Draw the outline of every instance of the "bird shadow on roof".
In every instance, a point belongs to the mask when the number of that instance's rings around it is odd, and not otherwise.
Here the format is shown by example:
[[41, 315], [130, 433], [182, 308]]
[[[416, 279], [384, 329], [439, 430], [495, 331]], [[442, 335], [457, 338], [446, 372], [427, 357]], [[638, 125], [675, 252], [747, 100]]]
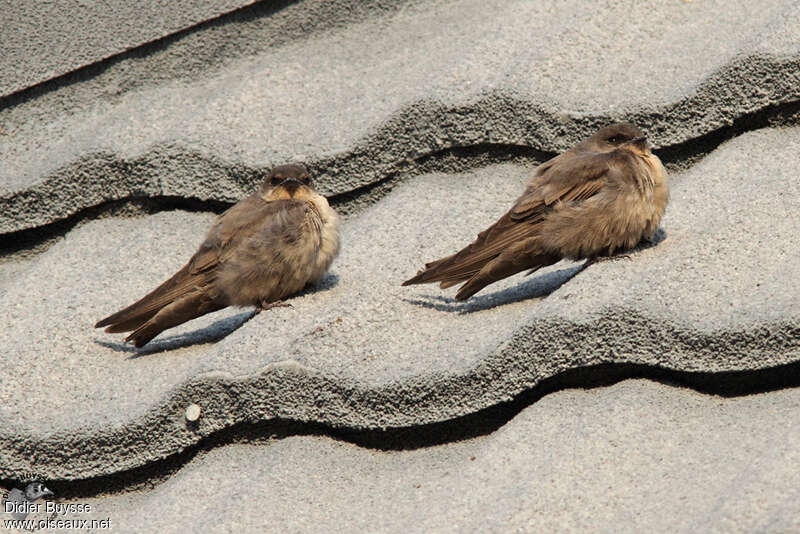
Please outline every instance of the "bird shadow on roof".
[[[488, 294], [475, 296], [465, 301], [459, 301], [452, 297], [431, 294], [423, 295], [419, 298], [403, 298], [408, 303], [435, 310], [465, 314], [471, 313], [526, 300], [540, 300], [547, 297], [590, 265], [590, 260], [580, 263], [576, 263], [557, 270], [541, 273], [533, 272], [533, 278], [521, 284]], [[628, 258], [633, 255], [656, 246], [665, 240], [668, 234], [660, 227], [651, 238], [642, 240], [636, 247], [627, 252], [622, 253], [600, 260], [615, 261]]]
[[240, 328], [251, 319], [257, 315], [256, 311], [250, 310], [220, 319], [205, 327], [185, 333], [157, 338], [138, 350], [133, 345], [122, 342], [112, 342], [95, 339], [95, 343], [118, 352], [130, 353], [129, 359], [134, 359], [145, 356], [191, 346], [217, 342]]
[[466, 301], [459, 301], [454, 298], [441, 295], [423, 295], [419, 298], [403, 298], [406, 302], [423, 307], [437, 310], [462, 314], [467, 314], [521, 301], [542, 299], [548, 296], [580, 272], [585, 267], [581, 262], [567, 267], [539, 275], [521, 284], [488, 294], [473, 297]]
[[[222, 318], [207, 326], [192, 331], [174, 335], [159, 337], [150, 342], [142, 348], [138, 349], [130, 344], [122, 342], [113, 342], [95, 339], [95, 343], [118, 352], [130, 353], [129, 359], [133, 359], [154, 354], [192, 346], [213, 343], [221, 340], [237, 330], [258, 314], [259, 310], [250, 310]], [[294, 298], [308, 294], [327, 291], [335, 287], [339, 281], [339, 276], [328, 272], [317, 284], [306, 288], [292, 298]], [[287, 303], [291, 303], [291, 298]]]

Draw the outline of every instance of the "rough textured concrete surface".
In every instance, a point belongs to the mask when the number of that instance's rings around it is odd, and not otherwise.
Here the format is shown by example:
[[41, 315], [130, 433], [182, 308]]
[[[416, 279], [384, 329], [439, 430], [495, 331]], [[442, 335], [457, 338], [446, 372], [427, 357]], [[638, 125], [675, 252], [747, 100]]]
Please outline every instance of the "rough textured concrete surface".
[[97, 63], [125, 51], [164, 37], [237, 8], [250, 4], [253, 0], [218, 0], [211, 2], [196, 0], [129, 2], [118, 0], [99, 2], [72, 0], [19, 2], [12, 0], [1, 0], [0, 38], [3, 43], [3, 53], [0, 57], [0, 98], [80, 68]]
[[[564, 149], [609, 120], [627, 118], [645, 126], [656, 147], [683, 143], [728, 125], [760, 109], [783, 105], [800, 99], [800, 16], [794, 2], [743, 3], [733, 10], [729, 2], [617, 3], [603, 9], [587, 9], [585, 2], [465, 1], [415, 4], [357, 16], [354, 22], [289, 36], [278, 45], [249, 55], [212, 44], [236, 31], [248, 31], [252, 41], [274, 41], [285, 32], [282, 25], [257, 25], [236, 21], [209, 36], [199, 31], [141, 57], [122, 58], [86, 82], [54, 87], [40, 98], [14, 100], [0, 115], [5, 135], [0, 137], [0, 201], [2, 233], [22, 230], [57, 220], [104, 201], [133, 196], [179, 196], [230, 201], [242, 193], [241, 183], [265, 167], [291, 159], [308, 160], [319, 172], [322, 189], [329, 194], [347, 192], [379, 180], [404, 162], [453, 147], [488, 143], [522, 145], [552, 152]], [[201, 76], [192, 65], [204, 66]], [[292, 13], [304, 7], [294, 3]]]
[[[498, 404], [567, 369], [610, 362], [641, 364], [685, 371], [741, 371], [792, 363], [800, 356], [797, 273], [800, 251], [795, 244], [800, 192], [795, 170], [800, 163], [800, 128], [759, 130], [725, 143], [690, 170], [672, 177], [672, 200], [660, 243], [626, 258], [594, 265], [574, 276], [578, 265], [558, 265], [532, 278], [514, 277], [493, 285], [464, 304], [434, 286], [400, 287], [399, 283], [425, 261], [456, 249], [505, 210], [531, 169], [506, 163], [456, 175], [430, 174], [408, 180], [375, 205], [344, 223], [342, 252], [319, 290], [293, 300], [294, 307], [259, 314], [228, 309], [166, 333], [140, 353], [90, 326], [98, 319], [136, 299], [179, 268], [190, 255], [212, 219], [210, 215], [164, 212], [145, 218], [105, 218], [79, 226], [6, 283], [0, 298], [6, 313], [0, 326], [4, 379], [0, 432], [5, 473], [37, 470], [63, 479], [97, 476], [135, 467], [176, 452], [203, 436], [238, 422], [283, 418], [357, 429], [399, 427], [440, 422]], [[197, 429], [182, 424], [183, 408], [194, 401], [205, 411]], [[28, 463], [31, 448], [37, 451], [36, 465]]]
[[[286, 530], [547, 531], [551, 530], [796, 531], [797, 448], [792, 445], [800, 383], [799, 247], [800, 219], [800, 13], [793, 2], [613, 2], [600, 10], [585, 2], [310, 0], [295, 2], [150, 3], [137, 12], [107, 3], [74, 2], [63, 19], [31, 7], [15, 7], [1, 25], [14, 43], [0, 63], [0, 74], [23, 69], [29, 78], [4, 76], [0, 108], [0, 487], [6, 488], [34, 479], [47, 481], [64, 501], [91, 500], [125, 531], [160, 532], [212, 525], [217, 530]], [[616, 119], [641, 125], [670, 170], [671, 201], [655, 241], [622, 257], [588, 266], [569, 262], [493, 284], [463, 304], [436, 286], [399, 287], [424, 263], [461, 248], [508, 209], [536, 165]], [[137, 299], [184, 265], [221, 209], [255, 189], [267, 168], [290, 160], [305, 161], [344, 218], [341, 254], [319, 286], [292, 299], [292, 308], [222, 310], [163, 333], [140, 351], [92, 326], [98, 319]], [[230, 515], [210, 495], [246, 486], [248, 511]], [[91, 36], [75, 31], [88, 16], [100, 29]], [[184, 410], [193, 403], [201, 407], [199, 420], [187, 423]], [[657, 385], [654, 380], [682, 383], [694, 390]], [[632, 376], [650, 379], [597, 388]], [[143, 506], [159, 518], [137, 515]]]
[[230, 445], [199, 454], [172, 477], [149, 491], [88, 500], [94, 511], [70, 517], [110, 518], [120, 532], [251, 531], [286, 532], [600, 532], [715, 533], [794, 532], [800, 530], [800, 471], [788, 467], [800, 461], [800, 433], [796, 424], [800, 393], [798, 389], [732, 399], [709, 396], [643, 381], [630, 381], [598, 390], [566, 390], [544, 397], [489, 436], [412, 451], [376, 451], [323, 437], [296, 436], [273, 442]]

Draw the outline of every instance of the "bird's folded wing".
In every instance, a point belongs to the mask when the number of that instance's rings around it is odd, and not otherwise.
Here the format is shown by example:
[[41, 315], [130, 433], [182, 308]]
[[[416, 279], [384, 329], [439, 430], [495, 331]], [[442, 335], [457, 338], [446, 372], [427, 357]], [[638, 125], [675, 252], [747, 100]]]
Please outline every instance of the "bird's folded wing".
[[537, 235], [539, 231], [538, 226], [546, 214], [558, 202], [582, 201], [598, 193], [607, 183], [606, 178], [612, 158], [606, 153], [567, 153], [544, 165], [545, 169], [537, 174], [512, 209], [492, 226], [479, 234], [476, 240], [458, 253], [428, 264], [424, 270], [407, 283], [421, 283], [442, 280], [443, 288], [475, 275], [485, 264], [515, 244]]
[[191, 292], [205, 289], [213, 282], [216, 269], [220, 263], [224, 261], [242, 240], [247, 238], [252, 231], [258, 231], [259, 226], [266, 220], [280, 216], [285, 207], [281, 201], [268, 203], [255, 194], [236, 204], [221, 215], [209, 232], [205, 240], [190, 261], [174, 275], [136, 303], [98, 322], [95, 327], [111, 325], [108, 330], [112, 332], [123, 332], [136, 328], [164, 307], [179, 298]]
[[526, 190], [517, 201], [510, 213], [512, 220], [538, 222], [545, 211], [557, 202], [581, 201], [590, 197], [600, 191], [607, 182], [606, 177], [614, 159], [614, 152], [580, 152], [563, 154], [540, 167]]

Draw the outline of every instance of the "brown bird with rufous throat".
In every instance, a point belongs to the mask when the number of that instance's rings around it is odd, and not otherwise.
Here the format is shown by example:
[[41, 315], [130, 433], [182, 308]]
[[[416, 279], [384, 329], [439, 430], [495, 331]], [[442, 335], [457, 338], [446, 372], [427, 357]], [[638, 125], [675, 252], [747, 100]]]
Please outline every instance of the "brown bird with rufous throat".
[[427, 264], [416, 276], [402, 283], [406, 285], [439, 282], [442, 289], [464, 282], [456, 294], [456, 300], [465, 300], [490, 284], [525, 270], [532, 272], [565, 259], [593, 261], [636, 246], [645, 238], [651, 238], [657, 229], [667, 206], [669, 196], [666, 172], [659, 158], [651, 152], [643, 131], [629, 123], [619, 123], [603, 128], [569, 150], [540, 165], [513, 207], [494, 224], [479, 234], [475, 241], [457, 253]]
[[106, 332], [132, 332], [126, 339], [138, 347], [143, 346], [164, 330], [229, 306], [255, 306], [260, 310], [280, 305], [283, 299], [319, 281], [339, 252], [339, 218], [326, 199], [314, 190], [309, 172], [301, 164], [289, 164], [273, 168], [256, 193], [242, 200], [224, 212], [210, 229], [203, 243], [187, 264], [168, 280], [137, 302], [98, 322], [94, 327], [106, 327]]

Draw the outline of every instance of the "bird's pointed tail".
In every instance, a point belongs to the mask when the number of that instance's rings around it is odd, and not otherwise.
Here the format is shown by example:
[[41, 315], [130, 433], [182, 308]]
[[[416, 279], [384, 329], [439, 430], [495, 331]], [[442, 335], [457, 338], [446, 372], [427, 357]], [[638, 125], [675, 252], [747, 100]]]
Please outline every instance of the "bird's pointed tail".
[[209, 299], [203, 292], [195, 292], [170, 303], [136, 329], [125, 340], [132, 343], [137, 347], [142, 347], [163, 331], [203, 315], [225, 308], [225, 304]]
[[210, 280], [204, 273], [192, 273], [188, 263], [172, 277], [140, 300], [125, 308], [95, 323], [95, 328], [106, 327], [105, 332], [114, 333], [134, 331], [125, 341], [133, 341], [137, 347], [145, 344], [163, 330], [202, 315], [225, 307], [218, 295], [212, 294]]

